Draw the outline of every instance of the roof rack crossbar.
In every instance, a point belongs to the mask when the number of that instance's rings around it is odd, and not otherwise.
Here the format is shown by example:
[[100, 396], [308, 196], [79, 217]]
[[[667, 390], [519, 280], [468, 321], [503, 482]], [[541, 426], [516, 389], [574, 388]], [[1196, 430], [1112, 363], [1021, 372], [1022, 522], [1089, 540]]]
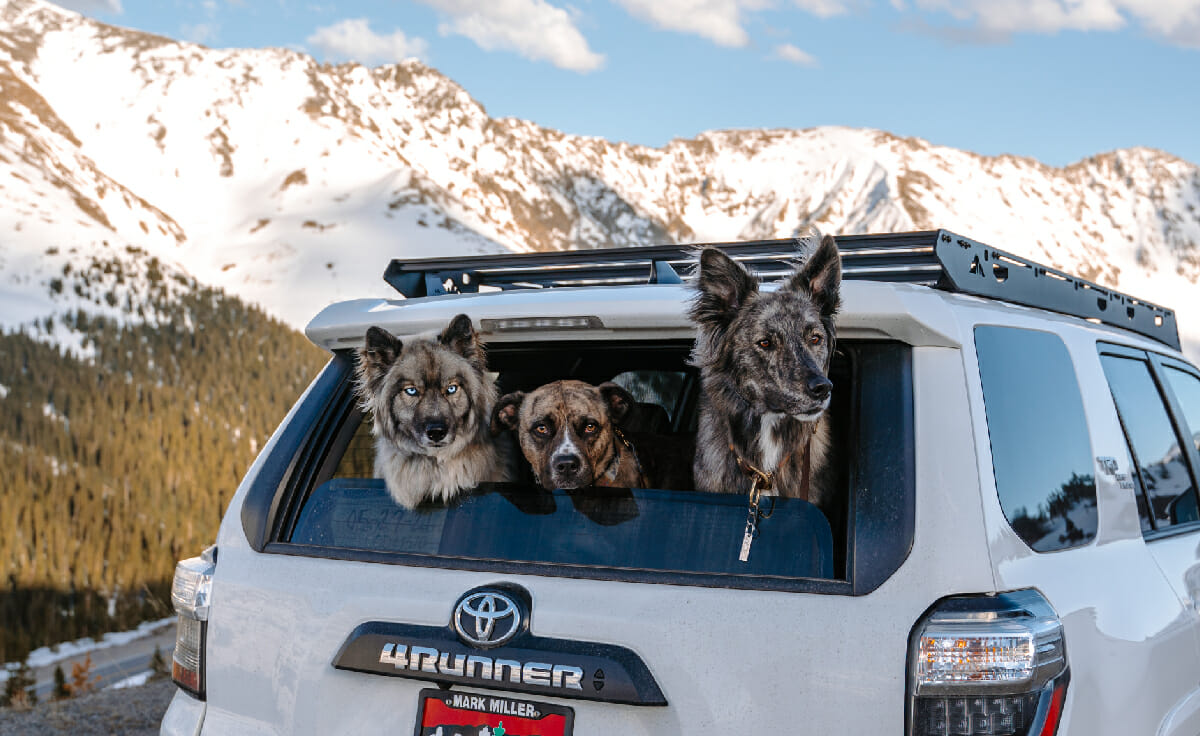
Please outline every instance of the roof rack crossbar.
[[[1173, 311], [944, 230], [905, 233], [837, 236], [836, 240], [842, 258], [843, 278], [920, 284], [1040, 308], [1128, 329], [1159, 341], [1178, 350], [1181, 344]], [[383, 278], [407, 298], [478, 292], [483, 287], [500, 290], [605, 285], [678, 284], [691, 275], [700, 245], [662, 245], [641, 247], [391, 261]], [[800, 254], [796, 241], [787, 239], [713, 244], [769, 282], [790, 275]]]

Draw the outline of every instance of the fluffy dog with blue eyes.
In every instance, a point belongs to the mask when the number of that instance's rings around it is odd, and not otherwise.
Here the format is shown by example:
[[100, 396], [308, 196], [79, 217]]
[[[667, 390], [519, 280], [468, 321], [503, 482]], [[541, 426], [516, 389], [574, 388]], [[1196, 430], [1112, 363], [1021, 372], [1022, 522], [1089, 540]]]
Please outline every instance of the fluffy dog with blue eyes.
[[357, 389], [362, 408], [374, 415], [375, 475], [383, 478], [393, 499], [409, 509], [426, 500], [448, 501], [483, 482], [502, 482], [512, 480], [512, 456], [505, 438], [494, 437], [488, 425], [498, 395], [494, 381], [487, 376], [485, 351], [467, 315], [460, 314], [439, 334], [420, 335], [401, 340], [380, 327], [369, 327], [364, 346], [358, 350]]

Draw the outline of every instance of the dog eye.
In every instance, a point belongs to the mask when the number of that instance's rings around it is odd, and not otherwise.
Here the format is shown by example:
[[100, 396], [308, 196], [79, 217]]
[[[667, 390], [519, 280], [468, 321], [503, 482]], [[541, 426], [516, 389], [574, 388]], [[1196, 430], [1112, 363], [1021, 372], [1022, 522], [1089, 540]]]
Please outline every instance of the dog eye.
[[410, 396], [417, 396], [419, 392], [417, 388], [412, 386], [404, 387], [404, 393]]
[[584, 427], [583, 432], [586, 434], [591, 434], [595, 433], [598, 429], [598, 425], [593, 422], [588, 422]]
[[773, 342], [769, 338], [765, 338], [758, 341], [757, 344], [759, 347], [765, 350], [769, 350], [773, 348]]
[[818, 346], [822, 344], [824, 340], [823, 335], [815, 333], [810, 336], [808, 340], [810, 344], [814, 346]]
[[446, 394], [453, 394], [457, 392], [460, 387], [456, 384], [451, 383], [446, 388]]
[[546, 424], [542, 423], [533, 426], [533, 431], [540, 435], [544, 435], [549, 433], [549, 429]]

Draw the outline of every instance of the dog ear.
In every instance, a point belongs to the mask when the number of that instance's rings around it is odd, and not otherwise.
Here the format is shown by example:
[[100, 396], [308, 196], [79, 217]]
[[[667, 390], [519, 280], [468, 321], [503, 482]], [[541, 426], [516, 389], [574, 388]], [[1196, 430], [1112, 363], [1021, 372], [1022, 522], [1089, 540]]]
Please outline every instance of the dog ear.
[[364, 347], [358, 349], [359, 365], [358, 369], [363, 387], [368, 390], [374, 391], [377, 383], [401, 354], [402, 342], [388, 331], [373, 325], [366, 331]]
[[839, 310], [840, 303], [841, 261], [834, 237], [825, 235], [810, 256], [786, 285], [787, 289], [804, 289], [809, 291], [823, 316], [832, 316]]
[[491, 434], [497, 435], [506, 429], [514, 430], [518, 429], [518, 416], [520, 407], [526, 394], [520, 391], [507, 394], [500, 398], [494, 408], [490, 425]]
[[458, 353], [470, 361], [477, 364], [481, 370], [485, 370], [485, 361], [483, 348], [473, 327], [469, 316], [465, 314], [456, 315], [439, 336], [439, 342], [446, 347]]
[[624, 388], [614, 382], [605, 382], [598, 387], [607, 407], [609, 416], [613, 423], [619, 425], [629, 414], [636, 404], [634, 397]]
[[707, 247], [702, 250], [699, 261], [699, 274], [697, 280], [698, 295], [690, 310], [690, 317], [699, 324], [721, 328], [726, 327], [734, 318], [737, 312], [758, 289], [758, 281], [739, 264], [717, 248]]

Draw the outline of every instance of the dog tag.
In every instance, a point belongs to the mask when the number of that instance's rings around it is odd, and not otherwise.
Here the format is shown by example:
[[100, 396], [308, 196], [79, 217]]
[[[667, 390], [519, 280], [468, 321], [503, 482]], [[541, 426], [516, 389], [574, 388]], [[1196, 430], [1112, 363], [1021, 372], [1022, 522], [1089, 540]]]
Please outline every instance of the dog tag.
[[739, 555], [739, 562], [747, 562], [749, 555], [752, 542], [756, 532], [756, 524], [757, 516], [752, 509], [747, 519], [742, 543]]

